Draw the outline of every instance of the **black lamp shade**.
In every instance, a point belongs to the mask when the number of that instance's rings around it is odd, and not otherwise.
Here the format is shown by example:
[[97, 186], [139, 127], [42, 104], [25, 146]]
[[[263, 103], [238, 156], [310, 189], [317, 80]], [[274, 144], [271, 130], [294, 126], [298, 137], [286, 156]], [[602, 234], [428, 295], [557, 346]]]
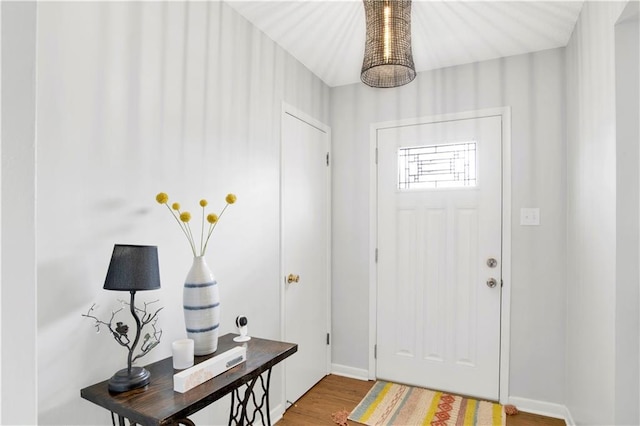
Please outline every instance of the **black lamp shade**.
[[107, 290], [126, 291], [133, 291], [154, 290], [160, 288], [160, 283], [157, 248], [156, 246], [124, 245], [115, 244], [114, 248], [103, 288]]

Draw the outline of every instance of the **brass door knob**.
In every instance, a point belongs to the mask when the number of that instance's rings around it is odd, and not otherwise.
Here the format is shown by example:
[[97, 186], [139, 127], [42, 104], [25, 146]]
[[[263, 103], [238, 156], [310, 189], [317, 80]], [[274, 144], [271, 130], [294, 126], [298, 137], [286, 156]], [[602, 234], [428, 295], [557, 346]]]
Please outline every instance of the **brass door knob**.
[[291, 284], [292, 283], [298, 283], [300, 278], [299, 275], [289, 274], [287, 278], [287, 283]]

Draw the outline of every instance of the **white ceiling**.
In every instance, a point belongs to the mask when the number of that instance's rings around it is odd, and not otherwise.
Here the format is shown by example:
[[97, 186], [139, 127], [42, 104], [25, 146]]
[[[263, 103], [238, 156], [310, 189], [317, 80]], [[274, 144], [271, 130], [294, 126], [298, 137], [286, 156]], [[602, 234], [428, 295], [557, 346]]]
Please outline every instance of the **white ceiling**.
[[[417, 72], [559, 47], [566, 46], [582, 7], [583, 1], [440, 1], [414, 0], [412, 6], [412, 34], [413, 56]], [[353, 0], [318, 1], [314, 0], [280, 1], [264, 0], [226, 0], [233, 8], [302, 63], [331, 87], [359, 82], [365, 38], [365, 19], [362, 1]]]

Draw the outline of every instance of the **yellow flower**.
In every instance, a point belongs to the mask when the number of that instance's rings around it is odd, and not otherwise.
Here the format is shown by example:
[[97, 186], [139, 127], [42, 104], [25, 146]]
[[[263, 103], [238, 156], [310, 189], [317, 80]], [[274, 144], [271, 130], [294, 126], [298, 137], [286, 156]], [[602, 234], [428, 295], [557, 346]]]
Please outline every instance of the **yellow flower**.
[[156, 197], [156, 201], [160, 204], [166, 204], [169, 198], [167, 194], [163, 192], [159, 192]]
[[192, 217], [191, 213], [187, 211], [181, 212], [181, 208], [180, 203], [174, 202], [170, 205], [168, 202], [170, 197], [165, 193], [158, 193], [156, 197], [157, 202], [165, 205], [178, 224], [181, 230], [186, 237], [190, 247], [194, 256], [204, 256], [209, 241], [212, 233], [223, 215], [230, 204], [234, 204], [237, 199], [235, 194], [229, 193], [225, 198], [226, 204], [219, 214], [213, 213], [206, 215], [206, 219], [210, 226], [205, 227], [205, 207], [209, 205], [207, 199], [200, 199], [199, 204], [202, 208], [201, 225], [199, 243], [199, 247], [196, 249], [196, 242], [190, 224]]

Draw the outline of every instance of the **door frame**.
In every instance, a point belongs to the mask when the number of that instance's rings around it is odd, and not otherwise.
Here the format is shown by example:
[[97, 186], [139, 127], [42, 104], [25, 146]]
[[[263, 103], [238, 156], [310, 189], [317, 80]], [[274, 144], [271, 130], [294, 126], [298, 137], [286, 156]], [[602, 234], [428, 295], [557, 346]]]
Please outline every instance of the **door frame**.
[[[282, 165], [285, 160], [283, 156], [282, 133], [285, 115], [290, 115], [325, 133], [327, 140], [327, 153], [331, 159], [331, 128], [327, 125], [297, 108], [283, 101], [281, 112], [280, 126], [279, 201], [279, 267], [280, 315], [280, 339], [285, 340], [286, 303], [285, 296], [285, 283], [284, 278], [286, 274], [284, 262], [284, 225], [283, 220]], [[331, 218], [331, 199], [332, 189], [331, 164], [329, 163], [327, 170], [327, 191], [326, 198], [328, 224], [327, 235], [327, 277], [326, 290], [327, 321], [326, 328], [329, 333], [331, 332], [331, 285], [332, 281], [331, 268], [331, 249], [332, 245], [331, 232], [332, 225]], [[283, 405], [282, 414], [286, 409], [286, 388], [285, 368], [281, 368], [281, 400]], [[326, 347], [326, 361], [325, 370], [328, 375], [330, 371], [332, 341]]]
[[369, 221], [370, 226], [369, 235], [369, 331], [368, 380], [376, 380], [376, 370], [375, 347], [377, 343], [377, 263], [376, 256], [378, 227], [377, 226], [377, 131], [383, 129], [404, 126], [435, 123], [447, 121], [501, 116], [502, 160], [502, 233], [501, 237], [502, 249], [502, 278], [500, 339], [499, 382], [499, 403], [508, 404], [509, 387], [510, 309], [511, 291], [511, 107], [499, 107], [455, 113], [429, 116], [373, 123], [370, 126], [370, 135], [369, 154], [370, 158]]

